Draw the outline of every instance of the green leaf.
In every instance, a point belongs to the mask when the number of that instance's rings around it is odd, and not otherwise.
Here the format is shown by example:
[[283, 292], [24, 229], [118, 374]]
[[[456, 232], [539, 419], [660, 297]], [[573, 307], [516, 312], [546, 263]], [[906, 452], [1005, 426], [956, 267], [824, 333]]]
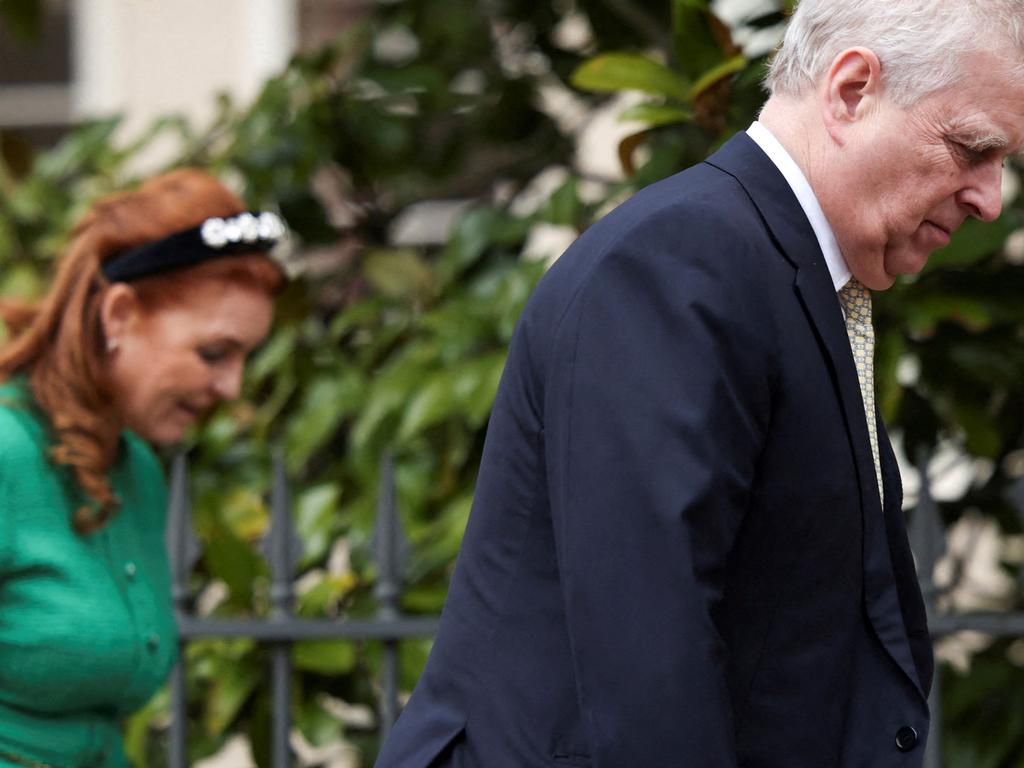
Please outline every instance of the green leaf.
[[37, 299], [44, 290], [44, 281], [39, 274], [39, 270], [27, 262], [4, 267], [0, 279], [0, 297], [14, 297], [26, 300]]
[[165, 686], [142, 708], [127, 718], [123, 728], [125, 752], [135, 768], [149, 768], [150, 764], [147, 747], [153, 722], [169, 711], [169, 689]]
[[334, 539], [337, 510], [341, 494], [339, 487], [333, 483], [325, 483], [306, 488], [299, 493], [294, 503], [296, 529], [304, 544], [302, 564], [306, 566], [320, 560], [326, 553]]
[[405, 355], [396, 359], [388, 369], [377, 376], [371, 383], [371, 388], [365, 403], [350, 433], [350, 445], [353, 450], [360, 451], [369, 449], [375, 461], [378, 446], [372, 444], [390, 419], [397, 418], [411, 398], [420, 390], [429, 367], [414, 358], [428, 349], [407, 348]]
[[398, 439], [404, 441], [432, 425], [454, 416], [464, 414], [479, 419], [481, 413], [489, 411], [493, 401], [505, 356], [504, 352], [479, 359], [471, 360], [455, 367], [435, 372], [425, 380], [406, 408], [398, 433]]
[[516, 219], [495, 208], [481, 207], [470, 211], [460, 218], [456, 225], [449, 241], [442, 252], [438, 264], [438, 275], [442, 285], [446, 285], [480, 260], [493, 245], [506, 245], [516, 243], [523, 239], [528, 231], [531, 223], [528, 219]]
[[295, 352], [298, 340], [298, 329], [294, 326], [288, 326], [276, 332], [258, 352], [248, 364], [246, 370], [248, 380], [254, 384], [258, 384], [284, 367]]
[[369, 284], [384, 296], [409, 300], [426, 299], [434, 295], [435, 287], [433, 272], [416, 251], [412, 249], [380, 249], [367, 249], [363, 266], [363, 274]]
[[359, 585], [359, 579], [353, 572], [349, 571], [337, 576], [327, 575], [317, 584], [307, 591], [301, 594], [298, 600], [297, 611], [299, 615], [312, 617], [336, 614], [339, 603]]
[[624, 111], [618, 118], [620, 122], [635, 121], [643, 123], [647, 128], [659, 127], [672, 124], [693, 122], [694, 116], [693, 110], [667, 105], [639, 104]]
[[304, 641], [294, 644], [292, 652], [292, 663], [296, 669], [309, 671], [324, 675], [338, 675], [351, 671], [356, 661], [355, 647], [350, 642], [327, 640], [317, 641]]
[[265, 562], [254, 552], [250, 546], [236, 537], [225, 526], [217, 526], [207, 545], [204, 558], [211, 575], [224, 581], [230, 589], [232, 602], [239, 608], [247, 609], [251, 607], [254, 582], [259, 575], [265, 571]]
[[732, 51], [727, 49], [733, 48], [728, 29], [710, 13], [707, 0], [672, 0], [673, 20], [673, 38], [675, 57], [684, 75], [691, 81], [696, 80], [719, 65]]
[[261, 494], [250, 488], [235, 487], [225, 493], [220, 510], [220, 519], [229, 529], [234, 536], [243, 541], [252, 541], [262, 536], [266, 531], [269, 521], [269, 512]]
[[288, 423], [286, 430], [286, 453], [289, 466], [293, 472], [297, 471], [334, 435], [342, 421], [353, 413], [362, 405], [365, 392], [365, 385], [358, 370], [348, 369], [343, 372], [320, 375], [307, 382], [301, 404]]
[[691, 100], [696, 100], [706, 91], [721, 80], [735, 73], [743, 70], [747, 65], [747, 59], [741, 54], [715, 66], [701, 75], [692, 88], [690, 94]]
[[579, 199], [575, 178], [570, 178], [553, 193], [541, 210], [541, 214], [546, 221], [555, 224], [574, 226], [579, 223], [583, 213], [583, 207]]
[[313, 746], [322, 746], [340, 741], [344, 736], [344, 725], [315, 701], [305, 701], [298, 710], [295, 725]]
[[454, 376], [451, 372], [443, 370], [432, 374], [416, 392], [405, 411], [398, 433], [398, 439], [403, 441], [427, 427], [447, 417], [458, 408], [458, 398], [454, 391], [453, 382]]
[[626, 53], [609, 53], [591, 59], [580, 66], [572, 75], [571, 82], [576, 88], [597, 92], [614, 92], [626, 90], [636, 90], [656, 95], [669, 97], [685, 103], [690, 100], [691, 83], [686, 77], [662, 64], [641, 55]]
[[250, 657], [232, 663], [221, 665], [218, 675], [212, 680], [206, 701], [203, 723], [206, 733], [212, 737], [223, 733], [256, 688], [263, 676], [263, 669]]
[[40, 178], [60, 182], [98, 160], [114, 161], [115, 153], [112, 147], [112, 138], [121, 121], [120, 116], [91, 121], [83, 124], [70, 133], [52, 150], [39, 156], [34, 169]]

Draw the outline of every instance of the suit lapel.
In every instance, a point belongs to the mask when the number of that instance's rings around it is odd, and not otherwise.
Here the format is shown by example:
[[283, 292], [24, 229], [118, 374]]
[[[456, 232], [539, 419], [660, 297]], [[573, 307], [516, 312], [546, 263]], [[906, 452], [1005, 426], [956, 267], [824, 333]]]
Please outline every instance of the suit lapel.
[[[832, 280], [815, 235], [788, 183], [770, 160], [745, 133], [739, 133], [706, 161], [737, 179], [760, 212], [772, 237], [782, 253], [796, 268], [795, 289], [829, 362], [855, 463], [864, 535], [862, 552], [866, 609], [877, 636], [889, 654], [924, 696], [904, 628], [890, 558], [884, 516], [882, 512], [863, 403], [846, 327]], [[891, 450], [886, 437], [884, 453], [889, 457]]]
[[[876, 414], [878, 426], [880, 458], [886, 500], [884, 514], [875, 513], [873, 527], [865, 526], [865, 566], [867, 607], [877, 634], [890, 654], [908, 676], [923, 697], [927, 698], [907, 634], [906, 620], [893, 564], [894, 544], [891, 537], [900, 536], [906, 541], [906, 532], [902, 520], [902, 488], [895, 456], [880, 417]], [[870, 573], [871, 585], [867, 584]]]
[[[908, 663], [916, 673], [914, 679], [923, 696], [927, 697], [931, 688], [934, 664], [930, 640], [928, 636], [926, 612], [918, 583], [916, 570], [908, 539], [904, 514], [902, 508], [903, 492], [898, 463], [879, 413], [877, 418], [883, 479], [885, 486], [885, 525], [888, 548], [888, 562], [891, 567], [896, 598], [903, 619], [898, 627], [902, 643], [906, 645], [910, 655]], [[910, 628], [916, 629], [916, 635], [912, 638]]]

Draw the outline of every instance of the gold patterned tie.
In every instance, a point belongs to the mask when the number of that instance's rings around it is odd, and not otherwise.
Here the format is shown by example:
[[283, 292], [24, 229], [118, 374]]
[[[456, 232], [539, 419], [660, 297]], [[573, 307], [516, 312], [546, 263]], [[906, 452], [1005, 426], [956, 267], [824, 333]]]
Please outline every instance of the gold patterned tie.
[[880, 499], [884, 503], [884, 496], [880, 465], [874, 391], [873, 370], [874, 332], [871, 320], [871, 296], [869, 291], [854, 277], [837, 293], [845, 309], [846, 325], [857, 373], [865, 411], [871, 449]]

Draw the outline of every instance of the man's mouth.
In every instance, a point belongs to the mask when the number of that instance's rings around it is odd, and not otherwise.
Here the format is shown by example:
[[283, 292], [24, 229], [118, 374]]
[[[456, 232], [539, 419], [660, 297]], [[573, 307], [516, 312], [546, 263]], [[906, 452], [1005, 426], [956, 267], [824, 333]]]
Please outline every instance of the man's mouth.
[[930, 220], [923, 221], [923, 227], [926, 233], [930, 235], [930, 239], [934, 241], [935, 247], [944, 247], [949, 244], [952, 234], [953, 228], [949, 228], [937, 222]]

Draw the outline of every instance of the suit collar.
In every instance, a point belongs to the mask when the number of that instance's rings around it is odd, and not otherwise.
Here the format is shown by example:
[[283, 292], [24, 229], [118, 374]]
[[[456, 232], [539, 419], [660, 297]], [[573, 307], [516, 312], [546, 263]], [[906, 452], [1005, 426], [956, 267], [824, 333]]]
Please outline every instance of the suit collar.
[[747, 134], [768, 157], [786, 180], [812, 228], [837, 291], [845, 285], [851, 277], [851, 273], [838, 245], [835, 236], [816, 195], [801, 168], [782, 144], [766, 126], [756, 120], [747, 130]]
[[740, 184], [758, 210], [783, 254], [796, 267], [818, 264], [827, 270], [816, 236], [791, 187], [774, 163], [747, 134], [742, 132], [735, 135], [705, 162], [733, 176]]

